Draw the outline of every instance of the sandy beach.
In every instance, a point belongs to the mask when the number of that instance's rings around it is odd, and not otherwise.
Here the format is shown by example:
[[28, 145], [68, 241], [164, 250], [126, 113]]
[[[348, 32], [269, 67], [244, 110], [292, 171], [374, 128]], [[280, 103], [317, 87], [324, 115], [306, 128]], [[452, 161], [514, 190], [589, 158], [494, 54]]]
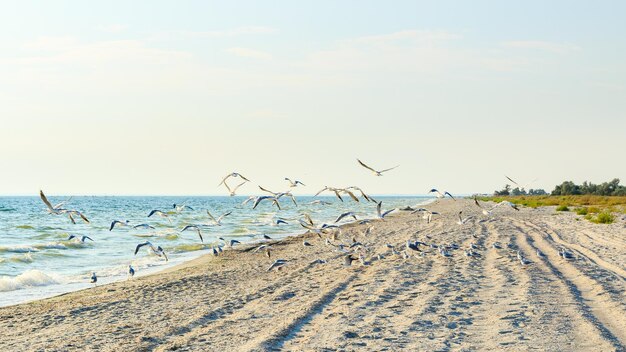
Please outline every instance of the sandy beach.
[[[623, 219], [609, 225], [592, 224], [571, 213], [555, 212], [553, 207], [515, 210], [501, 207], [490, 218], [483, 216], [470, 200], [439, 200], [428, 207], [441, 213], [429, 224], [419, 215], [397, 211], [383, 221], [345, 226], [334, 243], [363, 242], [370, 250], [364, 266], [356, 260], [351, 267], [344, 266], [343, 255], [315, 234], [295, 236], [273, 244], [272, 258], [252, 251], [253, 245], [238, 246], [219, 257], [206, 256], [157, 274], [101, 286], [35, 302], [0, 309], [0, 350], [5, 351], [170, 351], [271, 351], [275, 350], [336, 351], [458, 351], [624, 351], [626, 345], [626, 228]], [[436, 249], [421, 245], [421, 253], [412, 250], [409, 258], [392, 254], [385, 244], [392, 244], [402, 252], [408, 239], [437, 244], [459, 244], [450, 257], [441, 256]], [[462, 226], [456, 224], [458, 210], [474, 217]], [[266, 271], [277, 257], [288, 261], [280, 270]], [[558, 252], [563, 246], [574, 255], [571, 259], [561, 258]], [[474, 257], [463, 255], [472, 242], [477, 246]], [[530, 262], [523, 266], [516, 256], [518, 250]], [[304, 248], [303, 240], [313, 245]], [[491, 247], [497, 241], [501, 248]]]

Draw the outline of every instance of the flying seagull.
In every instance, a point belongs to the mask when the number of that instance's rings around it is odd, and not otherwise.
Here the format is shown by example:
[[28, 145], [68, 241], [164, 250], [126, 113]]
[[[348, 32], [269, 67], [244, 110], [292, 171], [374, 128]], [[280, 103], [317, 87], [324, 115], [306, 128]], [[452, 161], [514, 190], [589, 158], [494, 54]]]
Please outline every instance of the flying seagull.
[[231, 188], [225, 181], [224, 184], [225, 186], [228, 190], [231, 197], [236, 195], [236, 191], [242, 186], [249, 181], [244, 181], [242, 182], [233, 188]]
[[124, 222], [118, 220], [114, 220], [111, 224], [109, 230], [110, 231], [112, 231], [116, 225], [121, 226], [129, 226], [129, 221], [127, 220]]
[[160, 257], [164, 257], [167, 262], [168, 258], [162, 247], [159, 246], [155, 247], [151, 242], [147, 241], [145, 242], [137, 245], [134, 254], [136, 255], [140, 249], [141, 247], [146, 246], [155, 254]]
[[336, 223], [340, 221], [344, 218], [347, 217], [351, 217], [356, 221], [357, 219], [356, 214], [353, 212], [345, 212], [338, 216], [334, 223]]
[[439, 213], [438, 212], [430, 211], [424, 208], [420, 208], [411, 212], [411, 214], [413, 214], [419, 212], [423, 212], [423, 219], [427, 219], [427, 223], [430, 223], [432, 220], [432, 216], [435, 215], [439, 215]]
[[287, 261], [282, 259], [278, 259], [274, 261], [267, 270], [268, 272], [272, 270], [274, 268], [279, 269], [279, 268], [287, 263]]
[[459, 211], [458, 215], [458, 219], [457, 224], [461, 225], [461, 226], [467, 222], [467, 221], [471, 219], [471, 216], [469, 217], [462, 218], [462, 211]]
[[377, 176], [383, 176], [382, 173], [392, 170], [398, 167], [400, 166], [398, 164], [397, 166], [387, 169], [381, 170], [379, 171], [372, 168], [362, 162], [361, 160], [357, 159], [358, 163], [365, 168], [371, 171]]
[[293, 180], [293, 181], [289, 178], [285, 177], [285, 180], [289, 182], [291, 188], [292, 187], [297, 187], [298, 185], [307, 186], [300, 181], [298, 180]]
[[55, 215], [67, 214], [72, 223], [76, 224], [75, 220], [73, 216], [79, 216], [85, 223], [89, 223], [89, 221], [80, 211], [62, 208], [63, 205], [68, 202], [71, 198], [67, 200], [57, 204], [53, 206], [48, 200], [44, 193], [40, 189], [40, 197], [48, 209], [48, 212]]
[[176, 212], [181, 212], [185, 210], [195, 211], [194, 210], [193, 208], [189, 206], [184, 203], [182, 204], [173, 204], [173, 210], [174, 208]]
[[156, 215], [167, 219], [170, 223], [171, 225], [171, 219], [170, 219], [168, 214], [162, 211], [158, 210], [152, 210], [148, 215], [148, 217], [151, 217], [152, 215]]
[[187, 225], [180, 231], [183, 232], [187, 230], [195, 230], [197, 233], [201, 241], [202, 242], [203, 242], [203, 238], [199, 226], [195, 225]]
[[225, 176], [222, 180], [218, 185], [219, 186], [223, 183], [230, 177], [239, 177], [246, 181], [250, 182], [251, 181], [242, 175], [236, 172], [233, 172]]
[[135, 229], [143, 228], [146, 229], [154, 229], [156, 228], [148, 224], [144, 223], [141, 223], [143, 224], [139, 224], [132, 227]]
[[224, 218], [232, 214], [232, 211], [229, 211], [219, 216], [217, 219], [207, 210], [206, 212], [216, 226], [221, 226], [223, 218]]
[[85, 243], [86, 240], [95, 241], [89, 237], [84, 235], [80, 238], [74, 235], [70, 235], [67, 240], [68, 241], [73, 240], [71, 239], [76, 239], [78, 241], [82, 243]]
[[441, 192], [436, 189], [432, 188], [428, 193], [436, 193], [436, 197], [442, 199], [440, 198], [444, 198], [446, 195], [448, 196], [454, 200], [457, 200], [448, 192], [447, 191], [442, 194]]
[[396, 210], [395, 208], [382, 212], [382, 201], [381, 201], [377, 203], [377, 214], [379, 219], [384, 220], [384, 217]]

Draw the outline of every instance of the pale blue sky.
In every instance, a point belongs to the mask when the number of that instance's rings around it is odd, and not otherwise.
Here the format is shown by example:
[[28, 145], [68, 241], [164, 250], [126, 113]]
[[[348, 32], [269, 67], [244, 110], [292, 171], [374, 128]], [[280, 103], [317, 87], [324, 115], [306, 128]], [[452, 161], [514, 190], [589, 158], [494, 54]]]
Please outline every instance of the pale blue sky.
[[[286, 175], [311, 185], [303, 193], [314, 193], [322, 186], [359, 185], [373, 193], [420, 194], [435, 186], [456, 193], [490, 192], [504, 184], [504, 173], [523, 182], [539, 178], [534, 186], [549, 189], [562, 180], [602, 182], [618, 176], [626, 182], [626, 164], [621, 162], [626, 145], [626, 32], [626, 3], [619, 1], [583, 2], [561, 1], [439, 1], [435, 2], [313, 1], [248, 1], [216, 2], [116, 1], [101, 3], [72, 1], [3, 3], [0, 13], [0, 136], [1, 194], [35, 194], [40, 187], [52, 194], [224, 194], [217, 185], [222, 175], [236, 169], [266, 187], [281, 189]], [[373, 177], [356, 164], [357, 157], [379, 168], [402, 165], [383, 178]], [[245, 186], [242, 193], [256, 193], [254, 186]]]

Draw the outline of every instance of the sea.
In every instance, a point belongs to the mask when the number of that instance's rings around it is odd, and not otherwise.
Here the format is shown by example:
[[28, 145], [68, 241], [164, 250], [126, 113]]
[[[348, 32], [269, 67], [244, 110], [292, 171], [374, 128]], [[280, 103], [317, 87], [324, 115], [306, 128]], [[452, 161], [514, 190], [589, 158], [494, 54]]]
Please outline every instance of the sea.
[[[333, 223], [341, 212], [354, 211], [360, 219], [376, 218], [376, 203], [364, 201], [356, 202], [346, 196], [343, 202], [335, 197], [296, 196], [297, 206], [287, 196], [280, 199], [281, 211], [265, 200], [252, 210], [253, 201], [242, 205], [248, 196], [215, 196], [193, 197], [155, 196], [79, 196], [70, 198], [63, 208], [79, 210], [90, 220], [88, 224], [75, 216], [76, 225], [72, 223], [67, 215], [51, 215], [39, 196], [0, 197], [0, 307], [49, 297], [94, 286], [90, 281], [92, 273], [96, 272], [98, 285], [128, 279], [128, 266], [132, 265], [137, 277], [150, 274], [212, 252], [212, 248], [220, 245], [226, 249], [219, 236], [226, 240], [235, 239], [242, 243], [262, 242], [264, 233], [275, 240], [307, 231], [298, 222], [306, 212], [318, 224]], [[383, 210], [426, 204], [433, 198], [420, 196], [379, 196], [375, 199], [382, 202]], [[147, 241], [163, 248], [168, 257], [168, 261], [143, 247], [135, 254], [136, 245]], [[212, 224], [206, 210], [216, 217], [232, 210], [232, 215], [224, 217], [220, 226]], [[200, 241], [197, 231], [180, 231], [187, 225], [200, 225], [204, 242]], [[154, 209], [164, 211], [168, 217], [147, 216]], [[50, 203], [56, 204], [70, 197], [49, 196]], [[116, 219], [131, 226], [117, 226], [110, 232], [110, 225]], [[177, 212], [173, 204], [191, 207]], [[154, 228], [132, 228], [139, 224], [148, 224]], [[83, 235], [93, 240], [80, 241]], [[279, 217], [287, 223], [277, 224]], [[71, 234], [78, 238], [69, 240]], [[344, 219], [340, 224], [351, 220]]]

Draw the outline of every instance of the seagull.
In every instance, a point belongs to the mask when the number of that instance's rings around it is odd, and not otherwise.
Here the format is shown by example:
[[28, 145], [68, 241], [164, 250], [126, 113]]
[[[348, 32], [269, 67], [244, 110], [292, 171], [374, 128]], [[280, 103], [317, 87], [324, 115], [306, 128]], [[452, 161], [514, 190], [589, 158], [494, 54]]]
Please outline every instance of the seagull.
[[219, 255], [218, 251], [214, 248], [216, 247], [212, 247], [212, 253], [214, 256], [218, 256]]
[[95, 272], [92, 272], [92, 275], [90, 279], [90, 283], [96, 284], [97, 282], [97, 276]]
[[271, 200], [274, 205], [276, 205], [279, 210], [281, 210], [280, 205], [278, 199], [274, 196], [259, 196], [261, 197], [257, 197], [253, 206], [253, 209], [255, 209], [262, 201], [267, 200]]
[[234, 172], [225, 176], [222, 180], [218, 185], [219, 186], [223, 183], [230, 177], [239, 177], [248, 182], [250, 182], [251, 181], [242, 175], [236, 172]]
[[143, 224], [139, 224], [132, 227], [135, 229], [143, 228], [146, 229], [154, 229], [156, 228], [148, 224], [144, 223]]
[[396, 210], [395, 208], [382, 212], [382, 201], [379, 201], [377, 205], [377, 214], [379, 219], [384, 220], [384, 217]]
[[360, 187], [354, 186], [349, 186], [351, 187], [346, 187], [346, 190], [353, 190], [351, 189], [357, 190], [360, 192], [362, 197], [366, 200], [372, 202], [376, 202], [373, 198], [367, 195]]
[[278, 226], [281, 224], [287, 224], [289, 223], [282, 218], [279, 218], [275, 220], [275, 225]]
[[436, 189], [432, 188], [428, 193], [436, 193], [436, 197], [442, 199], [440, 198], [444, 198], [446, 195], [448, 196], [454, 200], [457, 200], [448, 192], [447, 191], [442, 194], [441, 192]]
[[195, 210], [191, 207], [183, 203], [184, 204], [173, 204], [173, 210], [174, 208], [176, 212], [179, 213], [185, 210], [188, 210], [193, 211]]
[[80, 238], [74, 235], [70, 235], [67, 240], [68, 241], [73, 240], [71, 239], [76, 239], [78, 242], [85, 243], [86, 240], [95, 241], [89, 237], [84, 235]]
[[521, 210], [517, 207], [517, 205], [508, 201], [502, 201], [494, 206], [491, 210], [496, 209], [494, 208], [498, 207], [502, 205], [505, 205], [510, 207], [517, 211]]
[[358, 258], [356, 258], [352, 257], [352, 254], [348, 254], [344, 256], [344, 266], [351, 266], [353, 261], [358, 260]]
[[227, 242], [223, 237], [219, 237], [218, 239], [223, 241], [224, 243], [228, 243], [229, 245], [229, 247], [233, 247], [236, 244], [240, 244], [241, 242], [237, 240], [231, 239]]
[[303, 246], [307, 247], [308, 246], [313, 246], [313, 245], [306, 241], [303, 241]]
[[[415, 243], [410, 241], [411, 240], [407, 240], [406, 244], [406, 248], [409, 249], [416, 251], [420, 251], [416, 242]], [[391, 249], [393, 249], [393, 246], [391, 246]]]
[[267, 240], [271, 240], [272, 238], [266, 234], [263, 234], [262, 237]]
[[192, 229], [196, 230], [199, 237], [201, 241], [202, 242], [203, 242], [203, 238], [201, 232], [200, 227], [196, 225], [187, 225], [180, 231], [182, 232]]
[[274, 192], [262, 187], [263, 186], [259, 186], [259, 188], [263, 191], [271, 194], [275, 197], [277, 201], [284, 196], [289, 196], [296, 207], [298, 205], [295, 198], [291, 192]]
[[48, 200], [44, 193], [40, 189], [40, 197], [48, 209], [48, 212], [55, 215], [67, 214], [72, 223], [76, 224], [75, 220], [73, 216], [79, 216], [85, 223], [89, 223], [89, 220], [80, 212], [76, 210], [65, 209], [61, 207], [71, 199], [71, 197], [67, 200], [57, 204], [53, 206]]
[[128, 276], [133, 277], [135, 273], [135, 271], [133, 267], [131, 266], [133, 265], [129, 265], [128, 268], [129, 268], [128, 272]]
[[275, 268], [279, 269], [279, 268], [287, 263], [287, 261], [282, 259], [278, 259], [274, 261], [267, 270], [268, 272]]
[[518, 183], [509, 177], [505, 175], [504, 175], [506, 178], [521, 189], [527, 189], [527, 187], [533, 183], [539, 179], [535, 179], [527, 184], [523, 186]]
[[297, 187], [298, 185], [307, 186], [301, 182], [302, 181], [296, 180], [293, 181], [289, 178], [285, 177], [285, 180], [289, 182], [291, 188], [292, 187]]
[[149, 246], [148, 248], [155, 254], [160, 257], [164, 257], [167, 262], [168, 258], [162, 247], [159, 246], [155, 247], [151, 242], [147, 241], [145, 242], [137, 245], [134, 254], [136, 255], [141, 247], [145, 246]]
[[224, 184], [225, 186], [228, 190], [231, 197], [236, 195], [236, 191], [242, 186], [249, 181], [243, 181], [243, 182], [239, 184], [233, 188], [231, 190], [231, 188], [225, 181]]
[[427, 223], [430, 223], [432, 220], [432, 216], [435, 215], [439, 215], [439, 213], [438, 212], [430, 211], [424, 208], [420, 208], [411, 212], [411, 214], [413, 214], [419, 212], [424, 212], [423, 216], [424, 217], [422, 218], [427, 220]]
[[472, 218], [471, 216], [464, 218], [462, 218], [462, 211], [459, 211], [458, 215], [458, 219], [457, 224], [459, 224], [461, 226], [466, 223], [466, 222]]
[[356, 221], [357, 219], [356, 214], [353, 212], [345, 212], [338, 216], [334, 223], [336, 223], [340, 221], [344, 218], [347, 217], [351, 217]]
[[361, 161], [362, 160], [357, 159], [358, 163], [365, 168], [371, 171], [377, 176], [383, 176], [382, 173], [392, 170], [400, 166], [398, 165], [396, 166], [391, 168], [378, 171], [368, 166]]
[[322, 190], [318, 191], [314, 196], [316, 196], [325, 191], [329, 191], [334, 192], [336, 196], [339, 200], [343, 202], [343, 198], [341, 196], [339, 192], [348, 194], [351, 198], [357, 202], [359, 202], [359, 200], [351, 191], [347, 189], [337, 188], [325, 186]]
[[153, 215], [157, 215], [164, 218], [167, 218], [171, 225], [171, 219], [170, 219], [168, 214], [162, 211], [158, 210], [152, 210], [148, 215], [148, 217], [151, 217]]
[[208, 215], [214, 223], [214, 225], [221, 226], [222, 224], [222, 219], [232, 214], [232, 211], [229, 211], [219, 216], [217, 219], [207, 210], [207, 213]]
[[123, 226], [129, 226], [129, 220], [127, 220], [124, 222], [116, 220], [114, 220], [111, 224], [109, 230], [110, 232], [116, 225]]

